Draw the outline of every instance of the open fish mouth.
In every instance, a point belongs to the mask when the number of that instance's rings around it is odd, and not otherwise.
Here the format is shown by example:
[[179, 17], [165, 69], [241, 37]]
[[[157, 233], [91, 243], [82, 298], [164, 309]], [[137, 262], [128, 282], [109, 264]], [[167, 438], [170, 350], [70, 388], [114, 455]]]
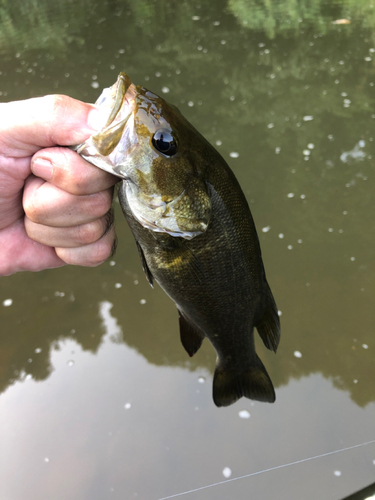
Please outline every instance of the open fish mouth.
[[84, 142], [71, 148], [85, 158], [90, 157], [90, 161], [103, 170], [124, 179], [124, 175], [118, 170], [109, 157], [118, 145], [122, 138], [127, 124], [135, 109], [137, 92], [136, 87], [132, 83], [128, 75], [122, 72], [119, 75], [115, 84], [108, 88], [104, 89], [95, 104], [99, 110], [100, 116], [99, 120], [103, 124], [101, 129]]

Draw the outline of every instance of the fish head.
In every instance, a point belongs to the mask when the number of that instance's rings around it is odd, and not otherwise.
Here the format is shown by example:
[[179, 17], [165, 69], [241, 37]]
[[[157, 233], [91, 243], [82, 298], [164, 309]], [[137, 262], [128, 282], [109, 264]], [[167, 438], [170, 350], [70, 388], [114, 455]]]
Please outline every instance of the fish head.
[[99, 167], [123, 179], [128, 204], [135, 218], [145, 227], [152, 230], [190, 239], [206, 231], [211, 215], [211, 204], [207, 185], [204, 179], [205, 162], [201, 153], [208, 144], [183, 116], [175, 106], [168, 104], [165, 100], [141, 86], [134, 85], [125, 73], [121, 73], [113, 86], [104, 90], [96, 103], [102, 114], [104, 124], [101, 130], [75, 149], [87, 160]]

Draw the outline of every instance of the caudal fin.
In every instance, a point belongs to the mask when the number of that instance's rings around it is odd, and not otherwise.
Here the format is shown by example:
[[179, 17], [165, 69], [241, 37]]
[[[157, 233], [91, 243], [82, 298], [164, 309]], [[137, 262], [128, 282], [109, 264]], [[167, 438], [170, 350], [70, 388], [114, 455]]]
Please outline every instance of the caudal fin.
[[260, 336], [265, 346], [272, 351], [276, 352], [280, 339], [280, 322], [277, 307], [271, 291], [267, 282], [266, 299], [266, 306], [263, 315], [260, 319], [255, 325]]
[[227, 368], [222, 368], [219, 363], [215, 371], [213, 382], [213, 398], [214, 402], [218, 407], [231, 405], [243, 396], [253, 400], [271, 403], [275, 401], [275, 393], [273, 385], [269, 376], [264, 366], [256, 354], [256, 357], [252, 364], [245, 371], [231, 370]]

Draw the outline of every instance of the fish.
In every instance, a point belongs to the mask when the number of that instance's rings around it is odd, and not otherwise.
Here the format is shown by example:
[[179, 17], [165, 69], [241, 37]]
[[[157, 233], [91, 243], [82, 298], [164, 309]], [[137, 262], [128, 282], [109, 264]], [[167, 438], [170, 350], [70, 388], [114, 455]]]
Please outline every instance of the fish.
[[277, 307], [266, 277], [257, 233], [247, 200], [233, 172], [220, 154], [189, 122], [176, 107], [142, 86], [133, 84], [128, 75], [122, 72], [114, 85], [104, 90], [95, 104], [102, 113], [102, 129], [74, 148], [83, 158], [100, 168], [123, 179], [118, 192], [120, 205], [134, 237], [144, 272], [151, 287], [156, 282], [174, 302], [178, 311], [180, 339], [189, 356], [193, 356], [207, 337], [217, 353], [213, 382], [213, 401], [217, 407], [229, 406], [242, 397], [269, 403], [275, 402], [275, 390], [265, 367], [255, 351], [254, 334], [255, 327], [267, 349], [276, 352], [280, 338], [280, 325]]

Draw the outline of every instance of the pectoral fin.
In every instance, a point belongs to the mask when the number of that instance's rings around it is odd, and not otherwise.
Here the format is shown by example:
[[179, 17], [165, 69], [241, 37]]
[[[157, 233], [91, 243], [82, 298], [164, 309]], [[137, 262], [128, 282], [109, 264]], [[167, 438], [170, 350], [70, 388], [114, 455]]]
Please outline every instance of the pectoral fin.
[[183, 346], [191, 358], [196, 353], [201, 345], [205, 337], [201, 330], [197, 327], [191, 322], [186, 319], [183, 315], [179, 309], [178, 311], [179, 315], [179, 319], [180, 333], [181, 342]]
[[142, 265], [142, 267], [145, 273], [147, 279], [152, 288], [153, 288], [153, 277], [151, 272], [149, 268], [142, 248], [138, 242], [137, 240], [136, 242], [137, 248], [139, 253]]

